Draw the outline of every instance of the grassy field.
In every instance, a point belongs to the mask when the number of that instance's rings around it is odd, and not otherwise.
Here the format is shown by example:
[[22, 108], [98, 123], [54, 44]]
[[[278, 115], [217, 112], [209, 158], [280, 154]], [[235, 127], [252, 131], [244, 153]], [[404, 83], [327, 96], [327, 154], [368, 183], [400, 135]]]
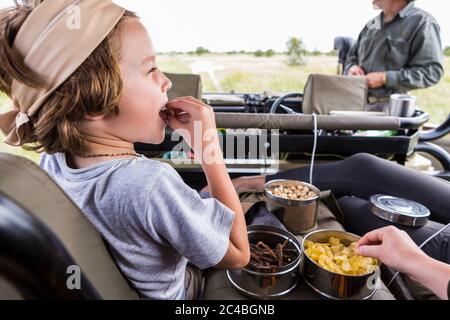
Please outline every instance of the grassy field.
[[[265, 91], [286, 92], [302, 92], [309, 74], [314, 73], [335, 74], [337, 70], [337, 58], [332, 56], [318, 56], [308, 57], [306, 66], [291, 67], [285, 64], [286, 56], [277, 56], [269, 58], [263, 57], [259, 58], [249, 55], [209, 55], [201, 56], [178, 55], [174, 56], [159, 56], [158, 64], [163, 71], [170, 72], [178, 72], [182, 73], [191, 71], [190, 67], [200, 62], [218, 67], [214, 74], [220, 86], [215, 86], [211, 78], [211, 72], [199, 72], [202, 77], [204, 92], [222, 92], [261, 93]], [[446, 58], [445, 63], [446, 74], [438, 85], [428, 89], [412, 91], [411, 94], [417, 96], [419, 106], [424, 110], [430, 113], [432, 122], [439, 123], [446, 119], [450, 111], [450, 58]]]
[[[201, 75], [203, 84], [203, 92], [210, 92], [264, 93], [264, 91], [281, 92], [302, 92], [309, 74], [314, 73], [335, 74], [337, 67], [337, 58], [330, 56], [321, 56], [307, 57], [305, 66], [291, 67], [285, 64], [286, 57], [279, 55], [269, 58], [265, 57], [257, 58], [251, 55], [236, 55], [214, 54], [205, 56], [177, 55], [173, 56], [165, 55], [157, 57], [159, 66], [164, 72], [189, 73], [197, 73]], [[446, 119], [450, 111], [450, 62], [450, 58], [446, 58], [445, 63], [446, 74], [439, 85], [428, 89], [415, 91], [411, 93], [418, 97], [418, 103], [422, 109], [430, 113], [432, 122], [439, 123]], [[17, 148], [11, 147], [3, 143], [3, 137], [0, 133], [0, 152], [9, 152], [25, 156], [37, 161], [39, 155]], [[8, 110], [11, 104], [4, 95], [0, 95], [0, 113]]]

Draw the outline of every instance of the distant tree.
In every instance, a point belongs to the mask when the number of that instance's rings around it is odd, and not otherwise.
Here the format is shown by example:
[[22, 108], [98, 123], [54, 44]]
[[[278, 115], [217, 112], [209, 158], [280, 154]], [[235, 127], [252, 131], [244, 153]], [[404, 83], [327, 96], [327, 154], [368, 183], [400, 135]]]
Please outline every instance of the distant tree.
[[203, 47], [197, 47], [195, 51], [195, 54], [200, 55], [207, 54], [211, 52], [207, 49]]
[[265, 51], [259, 50], [256, 51], [252, 54], [257, 57], [272, 57], [276, 54], [274, 50], [270, 49], [269, 49]]
[[450, 56], [450, 47], [446, 47], [444, 51], [445, 56]]
[[264, 54], [266, 57], [273, 57], [276, 53], [274, 50], [270, 49], [269, 49], [265, 51]]
[[314, 56], [319, 56], [323, 53], [317, 49], [313, 49], [315, 50], [311, 52], [311, 55]]
[[300, 65], [304, 65], [305, 63], [305, 58], [304, 60], [305, 52], [305, 46], [302, 40], [295, 37], [292, 37], [288, 40], [287, 45], [288, 65], [293, 65], [291, 66]]
[[254, 56], [257, 57], [262, 57], [264, 56], [264, 52], [262, 50], [258, 50], [254, 52]]

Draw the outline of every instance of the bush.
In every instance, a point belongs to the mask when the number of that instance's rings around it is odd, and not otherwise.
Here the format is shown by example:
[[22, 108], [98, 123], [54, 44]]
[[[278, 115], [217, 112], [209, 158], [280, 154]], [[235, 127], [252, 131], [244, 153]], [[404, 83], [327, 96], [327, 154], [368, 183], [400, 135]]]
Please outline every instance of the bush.
[[254, 52], [254, 56], [257, 57], [262, 57], [264, 56], [264, 52], [262, 50], [258, 50]]
[[196, 52], [195, 50], [195, 54], [200, 55], [207, 54], [211, 52], [207, 49], [203, 47], [197, 47]]
[[270, 49], [268, 50], [264, 52], [266, 53], [264, 53], [266, 57], [272, 57], [276, 54], [274, 50]]
[[255, 57], [272, 57], [277, 53], [274, 50], [270, 49], [269, 49], [265, 51], [259, 50], [255, 51], [254, 54]]
[[292, 37], [288, 40], [287, 45], [288, 65], [294, 66], [299, 65], [305, 65], [305, 61], [304, 57], [306, 52], [305, 47], [305, 46], [302, 40], [295, 37]]
[[444, 51], [444, 55], [446, 56], [450, 56], [450, 47], [446, 47]]

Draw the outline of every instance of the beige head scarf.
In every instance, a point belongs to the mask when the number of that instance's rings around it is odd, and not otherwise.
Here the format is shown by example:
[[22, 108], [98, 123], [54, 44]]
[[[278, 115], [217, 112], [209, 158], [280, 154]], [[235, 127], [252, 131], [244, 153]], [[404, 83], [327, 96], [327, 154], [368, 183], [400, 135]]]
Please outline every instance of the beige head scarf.
[[46, 80], [47, 87], [43, 89], [36, 89], [25, 85], [17, 80], [13, 80], [11, 91], [14, 109], [6, 113], [0, 115], [0, 128], [6, 136], [5, 142], [11, 145], [18, 146], [22, 144], [18, 133], [22, 125], [30, 121], [29, 117], [35, 115], [46, 100], [89, 56], [95, 49], [107, 36], [126, 11], [109, 0], [36, 0], [33, 2], [35, 7], [19, 30], [14, 43], [14, 47], [24, 58], [25, 64]]

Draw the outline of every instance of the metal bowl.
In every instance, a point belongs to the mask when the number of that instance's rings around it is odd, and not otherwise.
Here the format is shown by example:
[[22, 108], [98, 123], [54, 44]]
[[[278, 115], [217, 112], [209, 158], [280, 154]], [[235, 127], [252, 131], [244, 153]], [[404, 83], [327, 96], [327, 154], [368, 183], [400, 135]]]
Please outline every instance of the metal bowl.
[[[295, 234], [304, 234], [316, 228], [317, 215], [318, 211], [318, 202], [320, 195], [319, 189], [308, 183], [296, 180], [273, 180], [266, 183], [264, 187], [264, 193], [267, 199], [266, 203], [269, 211], [277, 215], [289, 231]], [[307, 200], [296, 200], [288, 199], [274, 195], [269, 190], [275, 186], [291, 186], [302, 185], [307, 187], [312, 191], [316, 193], [316, 196]]]
[[282, 267], [276, 268], [276, 270], [258, 269], [249, 265], [247, 267], [237, 270], [227, 270], [227, 276], [233, 287], [243, 294], [251, 298], [264, 300], [279, 299], [286, 295], [294, 289], [299, 281], [300, 271], [299, 267], [301, 259], [301, 247], [300, 243], [296, 237], [287, 231], [275, 227], [259, 225], [253, 225], [248, 227], [248, 235], [250, 243], [255, 243], [262, 241], [272, 248], [278, 243], [282, 243], [286, 240], [289, 240], [285, 247], [297, 250], [298, 255], [294, 261]]
[[394, 94], [390, 96], [389, 113], [390, 116], [403, 117], [411, 117], [415, 114], [416, 106], [416, 97], [405, 94]]
[[[314, 186], [308, 183], [302, 181], [294, 180], [290, 180], [281, 179], [277, 180], [273, 180], [266, 183], [264, 187], [264, 193], [267, 198], [275, 203], [280, 206], [305, 206], [312, 203], [316, 202], [320, 195], [320, 191]], [[296, 186], [301, 185], [308, 187], [312, 191], [316, 193], [316, 197], [305, 200], [294, 200], [276, 196], [269, 191], [269, 189], [275, 186], [283, 186], [287, 187], [292, 186]]]
[[301, 268], [305, 282], [315, 291], [327, 298], [335, 300], [362, 300], [369, 299], [376, 292], [376, 288], [379, 281], [379, 267], [373, 272], [368, 274], [357, 276], [339, 274], [326, 270], [306, 255], [304, 248], [304, 244], [306, 240], [322, 243], [327, 243], [330, 237], [334, 237], [339, 238], [344, 245], [348, 246], [350, 243], [359, 241], [361, 237], [347, 232], [335, 230], [320, 230], [309, 233], [304, 238], [301, 245], [303, 256], [303, 262]]

